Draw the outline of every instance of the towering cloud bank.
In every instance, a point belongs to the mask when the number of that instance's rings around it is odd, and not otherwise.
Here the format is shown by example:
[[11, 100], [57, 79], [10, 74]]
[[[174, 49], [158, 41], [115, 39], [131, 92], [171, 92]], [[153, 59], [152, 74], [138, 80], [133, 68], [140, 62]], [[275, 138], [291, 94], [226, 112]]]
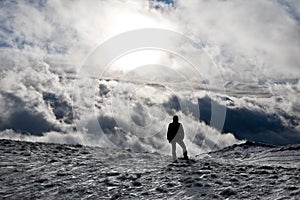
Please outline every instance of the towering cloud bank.
[[[104, 1], [44, 1], [0, 1], [0, 137], [6, 138], [65, 143], [84, 143], [90, 145], [129, 147], [138, 151], [156, 151], [165, 152], [169, 147], [164, 140], [166, 126], [173, 114], [179, 114], [186, 128], [188, 134], [186, 138], [193, 152], [206, 151], [246, 140], [251, 140], [275, 144], [300, 143], [300, 124], [299, 96], [300, 90], [300, 4], [290, 0], [266, 1], [206, 1], [202, 0], [174, 1], [132, 1], [126, 0]], [[188, 45], [175, 41], [181, 56], [160, 50], [137, 50], [127, 55], [122, 55], [108, 68], [106, 80], [99, 77], [89, 77], [78, 79], [77, 74], [88, 58], [95, 49], [110, 38], [128, 31], [143, 28], [167, 29], [181, 34], [194, 41], [193, 49]], [[199, 79], [195, 78], [195, 73], [180, 57], [192, 57], [195, 48], [204, 51], [213, 64], [217, 66], [222, 76], [222, 80], [213, 74], [209, 63], [202, 63]], [[223, 128], [216, 127], [211, 122], [213, 104], [216, 109], [227, 110]], [[85, 95], [75, 95], [73, 84], [78, 83]], [[176, 91], [172, 91], [168, 84], [176, 84]], [[183, 83], [189, 85], [189, 89], [181, 87]], [[183, 81], [182, 77], [189, 79], [189, 83]], [[201, 56], [194, 59], [204, 60]], [[78, 127], [78, 121], [84, 122]], [[88, 88], [91, 82], [96, 83]]]

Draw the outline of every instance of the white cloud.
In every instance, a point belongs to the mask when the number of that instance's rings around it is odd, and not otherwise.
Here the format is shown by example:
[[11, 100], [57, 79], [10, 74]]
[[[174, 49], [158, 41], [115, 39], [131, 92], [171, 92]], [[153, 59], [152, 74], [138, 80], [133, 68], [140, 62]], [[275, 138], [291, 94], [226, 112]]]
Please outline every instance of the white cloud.
[[[291, 16], [299, 15], [299, 5], [295, 2], [289, 1], [289, 10], [285, 4], [274, 1], [251, 1], [247, 2], [241, 1], [200, 1], [196, 0], [176, 1], [175, 8], [160, 3], [160, 10], [152, 7], [153, 2], [143, 1], [116, 1], [48, 1], [44, 3], [12, 2], [2, 2], [1, 13], [1, 41], [11, 48], [0, 49], [5, 52], [13, 50], [20, 53], [14, 53], [15, 57], [7, 56], [2, 56], [1, 60], [7, 61], [2, 65], [11, 65], [24, 56], [30, 58], [34, 55], [36, 59], [42, 59], [54, 65], [72, 65], [78, 68], [91, 50], [109, 38], [122, 32], [140, 28], [162, 28], [177, 31], [192, 38], [204, 46], [218, 64], [223, 67], [227, 79], [255, 81], [259, 79], [270, 78], [274, 79], [291, 77], [298, 78], [300, 74], [299, 66], [300, 38], [299, 21]], [[63, 60], [59, 55], [64, 54]]]
[[276, 78], [300, 77], [300, 72], [299, 68], [300, 62], [299, 56], [300, 50], [300, 31], [299, 22], [295, 21], [276, 1], [211, 1], [192, 1], [178, 1], [177, 18], [184, 25], [182, 30], [196, 40], [203, 41], [207, 46], [208, 50], [218, 62], [221, 65], [226, 69], [231, 68], [233, 72], [233, 77], [226, 77], [229, 79], [252, 80], [256, 80], [260, 78]]
[[[170, 147], [165, 145], [163, 130], [156, 138], [140, 143], [135, 133], [142, 129], [145, 136], [158, 129], [153, 124], [159, 124], [158, 128], [165, 129], [164, 120], [169, 119], [171, 114], [166, 114], [163, 105], [171, 96], [170, 91], [161, 91], [162, 87], [143, 86], [145, 90], [135, 93], [135, 99], [128, 102], [134, 105], [129, 109], [125, 106], [128, 91], [142, 86], [137, 83], [120, 83], [111, 81], [104, 84], [115, 93], [103, 98], [95, 95], [99, 82], [86, 79], [77, 81], [82, 85], [82, 93], [74, 94], [73, 98], [79, 103], [77, 119], [85, 119], [86, 127], [77, 134], [72, 131], [74, 124], [69, 124], [61, 119], [56, 119], [55, 112], [43, 97], [44, 91], [53, 94], [64, 103], [70, 106], [73, 92], [74, 74], [80, 67], [90, 52], [103, 42], [116, 35], [129, 30], [141, 28], [161, 28], [177, 31], [191, 38], [206, 50], [217, 64], [223, 67], [222, 71], [227, 81], [253, 82], [262, 81], [264, 85], [269, 79], [277, 80], [300, 77], [300, 40], [299, 15], [300, 5], [295, 1], [287, 1], [293, 12], [277, 1], [218, 1], [194, 0], [176, 1], [175, 7], [160, 3], [160, 10], [152, 6], [153, 2], [135, 0], [91, 1], [62, 1], [54, 0], [37, 3], [8, 1], [0, 1], [0, 85], [2, 94], [12, 94], [24, 104], [24, 109], [1, 94], [0, 109], [2, 122], [18, 111], [24, 111], [34, 119], [42, 116], [46, 125], [57, 127], [68, 134], [61, 134], [53, 128], [45, 133], [43, 137], [27, 136], [20, 137], [36, 141], [61, 142], [83, 142], [92, 145], [105, 145], [103, 134], [98, 135], [92, 131], [97, 130], [97, 124], [93, 123], [90, 111], [97, 105], [101, 116], [115, 117], [117, 122], [122, 125], [120, 129], [108, 128], [112, 137], [118, 131], [126, 130], [129, 135], [119, 138], [119, 144], [137, 149], [153, 151], [159, 146], [162, 152]], [[297, 87], [293, 84], [274, 84], [269, 81], [268, 89], [272, 98], [248, 97], [251, 87], [245, 93], [239, 92], [246, 97], [234, 97], [236, 108], [246, 108], [253, 111], [257, 110], [270, 114], [274, 113], [286, 120], [285, 116], [296, 116], [299, 122], [299, 102], [299, 81]], [[150, 66], [151, 70], [140, 69], [127, 74], [129, 81], [133, 73], [142, 80], [163, 81], [170, 81], [173, 74], [183, 75], [188, 79], [197, 76], [193, 81], [203, 81], [204, 77], [199, 77], [194, 70], [189, 70], [187, 64], [167, 53], [150, 54], [147, 58], [147, 53], [141, 52], [119, 60], [115, 67], [151, 62], [164, 65], [170, 68]], [[222, 135], [216, 130], [195, 120], [185, 113], [181, 115], [187, 131], [194, 131], [197, 126], [201, 128], [200, 136], [207, 135], [207, 140], [203, 147], [203, 151], [211, 149], [215, 137], [221, 137], [217, 144], [221, 147], [238, 142], [232, 134]], [[186, 94], [189, 90], [183, 91], [185, 84], [175, 90], [189, 104], [197, 103]], [[9, 128], [1, 132], [0, 138], [16, 138], [22, 136]], [[179, 44], [178, 47], [184, 55], [193, 53], [191, 47]], [[111, 115], [111, 98], [118, 105], [115, 116]], [[213, 79], [208, 66], [203, 66], [203, 73], [208, 79]], [[147, 129], [138, 127], [133, 123], [142, 124], [150, 121], [154, 123]], [[199, 147], [188, 138], [192, 152], [197, 153]], [[195, 90], [206, 88], [193, 84]], [[198, 98], [203, 97], [203, 91], [197, 92]], [[280, 95], [284, 101], [277, 102]], [[132, 61], [136, 55], [140, 59]], [[299, 126], [294, 125], [298, 131]]]

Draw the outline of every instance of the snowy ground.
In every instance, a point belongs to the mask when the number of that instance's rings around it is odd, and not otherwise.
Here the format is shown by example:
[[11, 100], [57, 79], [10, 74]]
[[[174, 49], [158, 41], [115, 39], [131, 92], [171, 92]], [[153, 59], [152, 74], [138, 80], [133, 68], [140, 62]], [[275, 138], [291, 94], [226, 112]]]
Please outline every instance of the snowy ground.
[[6, 140], [0, 140], [0, 199], [44, 198], [51, 199], [72, 199], [76, 198], [85, 199], [165, 199], [173, 198], [180, 199], [222, 199], [226, 198], [233, 199], [300, 199], [300, 145], [281, 147], [276, 147], [251, 143], [231, 146], [213, 153], [200, 155], [195, 158], [196, 162], [171, 164], [171, 157], [150, 153], [134, 153], [129, 150], [107, 149], [77, 145], [68, 145], [26, 142]]

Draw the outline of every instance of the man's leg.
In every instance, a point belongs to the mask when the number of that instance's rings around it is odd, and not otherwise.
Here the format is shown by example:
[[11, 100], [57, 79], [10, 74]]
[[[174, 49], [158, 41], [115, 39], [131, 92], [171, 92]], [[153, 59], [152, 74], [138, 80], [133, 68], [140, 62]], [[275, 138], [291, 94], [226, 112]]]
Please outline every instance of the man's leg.
[[177, 160], [176, 153], [176, 142], [174, 141], [171, 142], [172, 146], [172, 155], [173, 161]]
[[178, 144], [181, 146], [183, 153], [184, 159], [188, 159], [186, 146], [183, 141], [183, 140], [179, 141], [178, 140]]

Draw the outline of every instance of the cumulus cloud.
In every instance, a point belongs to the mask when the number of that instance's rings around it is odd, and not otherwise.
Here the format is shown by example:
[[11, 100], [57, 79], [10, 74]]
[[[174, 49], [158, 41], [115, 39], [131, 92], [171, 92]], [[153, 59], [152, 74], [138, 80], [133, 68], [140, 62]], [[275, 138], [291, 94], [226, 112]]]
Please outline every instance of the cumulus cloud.
[[[300, 117], [299, 105], [300, 25], [300, 5], [295, 1], [286, 0], [272, 1], [207, 1], [203, 0], [171, 1], [140, 1], [124, 0], [102, 1], [54, 1], [0, 1], [0, 86], [0, 137], [49, 142], [83, 143], [90, 145], [129, 147], [137, 151], [153, 151], [168, 152], [170, 147], [165, 140], [165, 129], [173, 114], [179, 114], [188, 134], [186, 139], [192, 153], [203, 152], [240, 142], [239, 138], [278, 144], [280, 140], [285, 144], [298, 141]], [[192, 46], [181, 41], [172, 41], [182, 56], [189, 56], [201, 62], [201, 76], [186, 62], [176, 55], [165, 51], [135, 51], [118, 59], [106, 72], [107, 80], [99, 80], [91, 77], [77, 78], [76, 74], [91, 52], [106, 40], [121, 33], [140, 28], [160, 28], [175, 31], [190, 38], [195, 42]], [[209, 123], [212, 115], [208, 101], [228, 110], [223, 131]], [[222, 73], [227, 94], [215, 82], [221, 81], [210, 68], [216, 63]], [[79, 86], [80, 92], [73, 89], [74, 82]], [[195, 48], [203, 53], [195, 55]]]
[[71, 65], [78, 68], [85, 58], [95, 47], [111, 37], [126, 31], [141, 28], [162, 28], [177, 31], [191, 38], [206, 50], [218, 64], [224, 68], [225, 78], [231, 80], [255, 80], [267, 78], [298, 78], [300, 72], [299, 67], [300, 61], [298, 57], [300, 50], [299, 5], [294, 1], [269, 1], [265, 2], [257, 1], [246, 2], [240, 1], [198, 1], [194, 0], [182, 1], [126, 1], [38, 1], [34, 3], [30, 1], [15, 2], [1, 1], [1, 54], [2, 66], [18, 65], [28, 59], [42, 59], [57, 66], [57, 61], [62, 65]]
[[[153, 11], [149, 6], [149, 1], [50, 1], [39, 1], [35, 2], [27, 1], [18, 2], [14, 1], [1, 1], [1, 20], [0, 24], [1, 42], [0, 40], [1, 50], [4, 54], [1, 59], [9, 61], [0, 64], [4, 67], [10, 67], [23, 62], [18, 60], [25, 56], [30, 59], [46, 60], [49, 64], [53, 62], [54, 66], [60, 65], [71, 65], [78, 68], [90, 51], [98, 45], [110, 37], [117, 34], [134, 29], [150, 27], [163, 28], [171, 27], [169, 19], [165, 18], [162, 13]], [[13, 53], [16, 55], [8, 56], [7, 50], [9, 54]]]
[[[286, 4], [281, 4], [276, 1], [251, 1], [247, 2], [241, 1], [178, 1], [177, 8], [178, 20], [185, 22], [183, 28], [192, 37], [203, 44], [219, 65], [224, 66], [225, 73], [227, 79], [242, 80], [246, 79], [250, 80], [270, 78], [299, 78], [300, 72], [299, 67], [300, 61], [298, 57], [300, 50], [300, 39], [299, 14], [295, 11], [292, 15], [286, 7]], [[296, 10], [300, 7], [296, 4], [289, 4], [290, 9]]]

